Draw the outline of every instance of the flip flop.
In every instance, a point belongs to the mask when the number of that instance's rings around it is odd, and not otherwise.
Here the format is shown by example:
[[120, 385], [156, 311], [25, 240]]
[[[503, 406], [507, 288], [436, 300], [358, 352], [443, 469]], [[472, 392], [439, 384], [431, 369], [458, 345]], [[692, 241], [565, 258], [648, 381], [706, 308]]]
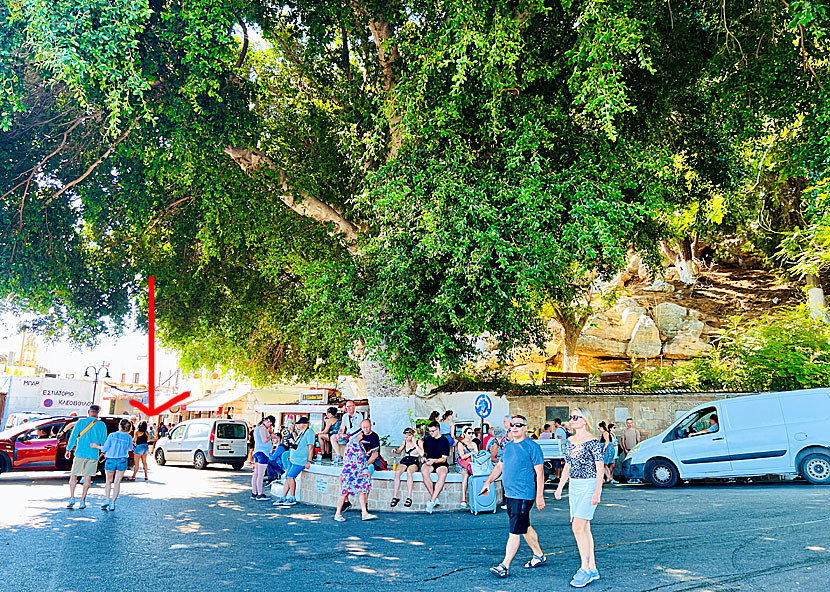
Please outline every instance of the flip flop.
[[378, 516], [373, 514], [367, 514], [366, 516], [362, 517], [362, 521], [367, 521], [374, 520], [378, 519]]

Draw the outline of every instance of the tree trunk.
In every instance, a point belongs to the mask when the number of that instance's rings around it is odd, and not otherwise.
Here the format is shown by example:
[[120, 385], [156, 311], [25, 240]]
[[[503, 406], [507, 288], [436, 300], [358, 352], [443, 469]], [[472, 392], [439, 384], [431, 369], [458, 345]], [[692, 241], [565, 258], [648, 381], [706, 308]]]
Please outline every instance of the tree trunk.
[[569, 324], [563, 327], [564, 331], [563, 348], [563, 372], [572, 372], [576, 370], [578, 359], [576, 352], [576, 346], [578, 338], [581, 333], [581, 327], [577, 328], [575, 325]]
[[819, 277], [813, 274], [808, 274], [806, 278], [806, 282], [808, 286], [808, 304], [810, 309], [811, 317], [817, 320], [821, 320], [825, 322], [830, 322], [830, 315], [828, 315], [827, 305]]

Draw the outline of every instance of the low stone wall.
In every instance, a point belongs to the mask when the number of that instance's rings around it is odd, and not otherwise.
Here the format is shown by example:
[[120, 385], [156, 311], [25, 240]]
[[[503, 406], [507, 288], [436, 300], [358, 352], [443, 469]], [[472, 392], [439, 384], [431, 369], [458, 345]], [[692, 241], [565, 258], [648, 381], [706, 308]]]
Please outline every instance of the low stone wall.
[[[574, 407], [583, 407], [591, 412], [595, 425], [602, 421], [613, 422], [618, 425], [617, 434], [620, 438], [626, 417], [631, 417], [644, 438], [657, 435], [675, 421], [678, 412], [690, 410], [700, 404], [737, 395], [721, 393], [589, 393], [576, 391], [571, 394], [567, 393], [547, 395], [509, 396], [510, 413], [525, 415], [531, 428], [540, 427], [547, 423], [552, 423], [552, 417], [546, 417], [547, 407], [558, 407], [570, 409]], [[566, 416], [562, 414], [560, 419], [567, 420]]]
[[[377, 471], [374, 475], [368, 501], [368, 506], [370, 511], [424, 512], [429, 497], [420, 472], [414, 474], [413, 505], [406, 509], [403, 504], [407, 496], [407, 474], [402, 475], [399, 497], [401, 501], [394, 509], [389, 506], [393, 494], [394, 471]], [[340, 492], [340, 475], [342, 467], [338, 466], [313, 464], [309, 470], [304, 471], [298, 479], [297, 498], [300, 502], [332, 508], [336, 507]], [[462, 475], [451, 471], [439, 498], [440, 505], [433, 511], [459, 511], [461, 499]], [[503, 489], [500, 479], [495, 484], [499, 505], [503, 500]], [[282, 484], [274, 483], [271, 490], [272, 497], [282, 495]], [[355, 508], [359, 508], [358, 499], [352, 499]], [[432, 474], [433, 483], [437, 481], [437, 476]]]

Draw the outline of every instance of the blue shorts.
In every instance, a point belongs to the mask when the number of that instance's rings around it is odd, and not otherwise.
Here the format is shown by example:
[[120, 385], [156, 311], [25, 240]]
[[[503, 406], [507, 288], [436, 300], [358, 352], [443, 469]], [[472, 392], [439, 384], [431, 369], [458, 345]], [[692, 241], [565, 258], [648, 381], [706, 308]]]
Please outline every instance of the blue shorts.
[[111, 459], [107, 458], [105, 462], [104, 470], [107, 472], [126, 471], [128, 467], [128, 458], [115, 458]]
[[263, 464], [267, 465], [269, 461], [269, 456], [262, 452], [255, 452], [252, 458], [254, 463], [259, 464]]
[[285, 477], [287, 478], [296, 479], [303, 471], [306, 465], [302, 464], [296, 464], [291, 462], [286, 472]]
[[144, 455], [148, 453], [149, 451], [149, 445], [147, 444], [140, 444], [135, 446], [134, 453], [136, 455]]

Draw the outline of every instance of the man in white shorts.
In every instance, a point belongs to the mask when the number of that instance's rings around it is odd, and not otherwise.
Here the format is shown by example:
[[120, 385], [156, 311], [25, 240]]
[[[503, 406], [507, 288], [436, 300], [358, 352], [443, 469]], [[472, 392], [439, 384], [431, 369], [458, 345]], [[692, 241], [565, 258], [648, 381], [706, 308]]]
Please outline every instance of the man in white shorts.
[[100, 447], [104, 445], [107, 437], [106, 425], [98, 417], [101, 408], [97, 405], [91, 405], [88, 411], [88, 417], [78, 420], [73, 427], [66, 449], [65, 458], [70, 459], [73, 448], [77, 448], [72, 465], [69, 483], [70, 491], [70, 498], [67, 504], [67, 508], [73, 508], [75, 503], [75, 487], [79, 476], [85, 477], [82, 488], [82, 493], [78, 509], [84, 509], [86, 505], [86, 498], [93, 477], [98, 471], [99, 450], [90, 445], [94, 443]]

